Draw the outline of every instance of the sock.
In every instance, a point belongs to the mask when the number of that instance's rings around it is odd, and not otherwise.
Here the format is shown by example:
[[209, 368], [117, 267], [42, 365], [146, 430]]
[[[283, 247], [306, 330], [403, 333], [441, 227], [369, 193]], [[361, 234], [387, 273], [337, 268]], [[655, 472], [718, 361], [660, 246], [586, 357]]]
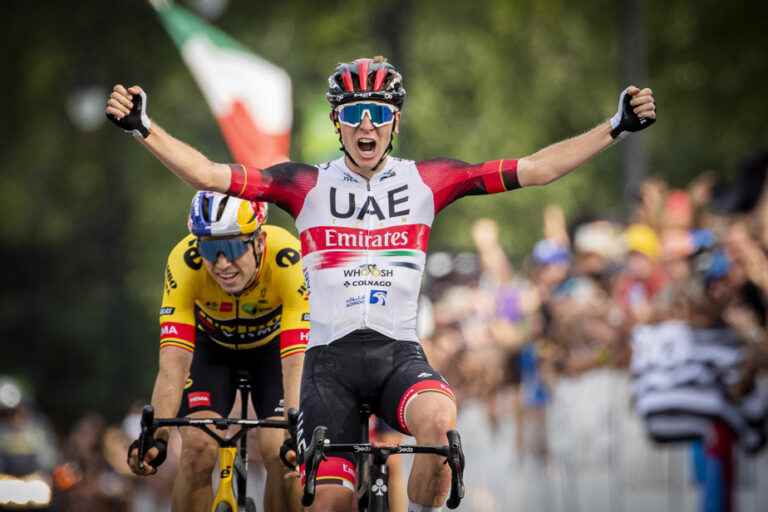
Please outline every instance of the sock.
[[431, 507], [429, 506], [416, 504], [409, 500], [408, 508], [408, 512], [442, 512], [442, 507]]

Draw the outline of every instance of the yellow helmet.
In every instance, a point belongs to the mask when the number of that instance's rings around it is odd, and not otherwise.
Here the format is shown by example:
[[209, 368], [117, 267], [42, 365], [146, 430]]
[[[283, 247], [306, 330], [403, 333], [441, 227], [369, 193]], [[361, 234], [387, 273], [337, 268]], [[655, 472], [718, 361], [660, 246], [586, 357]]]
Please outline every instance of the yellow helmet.
[[199, 191], [193, 196], [188, 222], [188, 226], [191, 233], [199, 237], [227, 237], [252, 234], [257, 231], [266, 220], [267, 212], [267, 203], [254, 201], [249, 201], [212, 191]]

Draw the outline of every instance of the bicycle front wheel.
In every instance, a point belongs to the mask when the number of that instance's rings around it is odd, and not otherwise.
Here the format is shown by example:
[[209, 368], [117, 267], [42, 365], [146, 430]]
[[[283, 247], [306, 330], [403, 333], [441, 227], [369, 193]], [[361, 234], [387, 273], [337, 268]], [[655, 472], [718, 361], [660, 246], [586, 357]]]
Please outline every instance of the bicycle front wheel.
[[253, 499], [249, 497], [246, 500], [245, 508], [245, 512], [258, 512], [257, 509], [256, 505]]
[[223, 503], [219, 503], [215, 509], [215, 512], [233, 512], [233, 510], [231, 506], [227, 503], [225, 502], [221, 502]]

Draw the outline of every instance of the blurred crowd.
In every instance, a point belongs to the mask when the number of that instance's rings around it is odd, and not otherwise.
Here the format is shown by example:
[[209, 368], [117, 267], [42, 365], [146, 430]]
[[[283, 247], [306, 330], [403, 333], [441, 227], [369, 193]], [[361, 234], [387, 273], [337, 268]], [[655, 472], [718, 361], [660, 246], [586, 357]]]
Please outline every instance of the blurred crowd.
[[[502, 220], [478, 219], [472, 228], [475, 251], [456, 254], [437, 251], [429, 255], [418, 325], [430, 363], [447, 377], [461, 403], [471, 400], [483, 404], [492, 430], [508, 417], [515, 418], [514, 440], [507, 441], [518, 460], [534, 459], [545, 466], [550, 458], [553, 428], [546, 417], [558, 383], [604, 369], [627, 373], [635, 382], [631, 401], [646, 421], [661, 409], [675, 420], [685, 417], [686, 406], [640, 408], [640, 389], [673, 390], [681, 400], [695, 400], [677, 391], [705, 385], [726, 403], [737, 405], [761, 388], [768, 370], [768, 337], [766, 333], [766, 300], [768, 296], [768, 196], [766, 178], [768, 154], [760, 154], [745, 162], [736, 181], [727, 187], [718, 186], [712, 173], [704, 173], [684, 188], [674, 188], [660, 178], [649, 178], [642, 184], [634, 207], [620, 219], [591, 215], [569, 220], [558, 205], [545, 206], [541, 221], [532, 220], [528, 229], [540, 230], [541, 236], [520, 265], [513, 265], [503, 249], [518, 227], [508, 227]], [[55, 510], [165, 510], [174, 470], [172, 461], [163, 466], [158, 477], [136, 481], [125, 463], [126, 446], [137, 436], [139, 404], [132, 405], [121, 424], [110, 425], [96, 413], [86, 414], [65, 438], [57, 442], [43, 418], [34, 411], [17, 381], [0, 380], [0, 499], [9, 495], [8, 480], [29, 482], [34, 474], [56, 498]], [[641, 329], [669, 326], [671, 322], [692, 332], [716, 333], [707, 340], [728, 345], [730, 355], [720, 375], [717, 362], [702, 363], [711, 373], [693, 375], [689, 362], [697, 350], [695, 341], [681, 364], [679, 332], [648, 360], [648, 346], [664, 336], [641, 340]], [[717, 433], [724, 428], [735, 447], [744, 431], [724, 413], [722, 419], [710, 409], [703, 416], [712, 432], [682, 428], [647, 434], [660, 442], [701, 442], [704, 447], [724, 441]], [[744, 415], [753, 435], [752, 452], [763, 448], [765, 405], [757, 405], [758, 414]], [[666, 381], [655, 373], [659, 368], [672, 371]], [[46, 493], [37, 488], [30, 493], [44, 501]], [[650, 386], [643, 381], [643, 371], [653, 373]]]
[[[728, 186], [718, 185], [712, 173], [704, 173], [684, 188], [674, 188], [658, 177], [643, 181], [633, 210], [621, 220], [591, 215], [569, 221], [556, 204], [544, 207], [540, 239], [520, 266], [511, 265], [502, 247], [515, 232], [493, 219], [479, 219], [472, 228], [476, 252], [460, 254], [434, 253], [428, 258], [428, 281], [422, 325], [423, 343], [433, 365], [449, 379], [460, 400], [481, 400], [486, 404], [489, 425], [497, 425], [500, 414], [515, 416], [515, 457], [547, 463], [553, 439], [564, 436], [573, 425], [547, 425], [547, 412], [555, 390], [602, 369], [623, 372], [632, 380], [629, 402], [644, 423], [649, 438], [659, 443], [696, 443], [716, 463], [718, 478], [714, 486], [727, 495], [734, 478], [734, 453], [738, 445], [755, 454], [765, 445], [765, 420], [768, 404], [765, 382], [768, 369], [768, 337], [766, 333], [766, 307], [768, 296], [768, 193], [765, 181], [768, 154], [760, 153], [744, 161], [738, 179]], [[730, 505], [722, 502], [710, 510], [731, 510]], [[703, 493], [709, 492], [711, 482], [701, 481]]]
[[[162, 467], [154, 478], [138, 480], [131, 472], [126, 462], [127, 447], [139, 435], [140, 403], [133, 404], [120, 424], [111, 424], [98, 412], [89, 412], [80, 418], [65, 436], [56, 436], [45, 416], [36, 406], [29, 390], [16, 379], [3, 376], [0, 380], [0, 510], [89, 511], [139, 511], [168, 510], [171, 485], [175, 471], [175, 457], [169, 456], [169, 463]], [[168, 452], [178, 454], [180, 440], [172, 436]]]

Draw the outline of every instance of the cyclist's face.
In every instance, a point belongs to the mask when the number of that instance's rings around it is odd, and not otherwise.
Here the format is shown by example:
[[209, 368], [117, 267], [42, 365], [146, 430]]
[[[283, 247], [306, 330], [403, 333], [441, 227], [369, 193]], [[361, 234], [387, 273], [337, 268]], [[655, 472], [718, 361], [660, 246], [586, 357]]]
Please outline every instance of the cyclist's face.
[[[239, 257], [233, 261], [229, 261], [223, 253], [219, 253], [217, 260], [215, 262], [211, 262], [204, 258], [201, 259], [209, 273], [224, 291], [231, 294], [236, 294], [241, 292], [252, 283], [257, 276], [264, 247], [264, 242], [265, 234], [263, 231], [252, 243], [252, 247], [247, 250]], [[248, 239], [245, 235], [242, 239]]]
[[341, 123], [339, 128], [343, 145], [358, 165], [356, 167], [352, 162], [346, 161], [351, 169], [357, 171], [372, 171], [379, 162], [386, 150], [393, 132], [398, 133], [400, 112], [396, 112], [394, 122], [377, 128], [373, 125], [369, 116], [365, 114], [357, 127], [352, 127]]

